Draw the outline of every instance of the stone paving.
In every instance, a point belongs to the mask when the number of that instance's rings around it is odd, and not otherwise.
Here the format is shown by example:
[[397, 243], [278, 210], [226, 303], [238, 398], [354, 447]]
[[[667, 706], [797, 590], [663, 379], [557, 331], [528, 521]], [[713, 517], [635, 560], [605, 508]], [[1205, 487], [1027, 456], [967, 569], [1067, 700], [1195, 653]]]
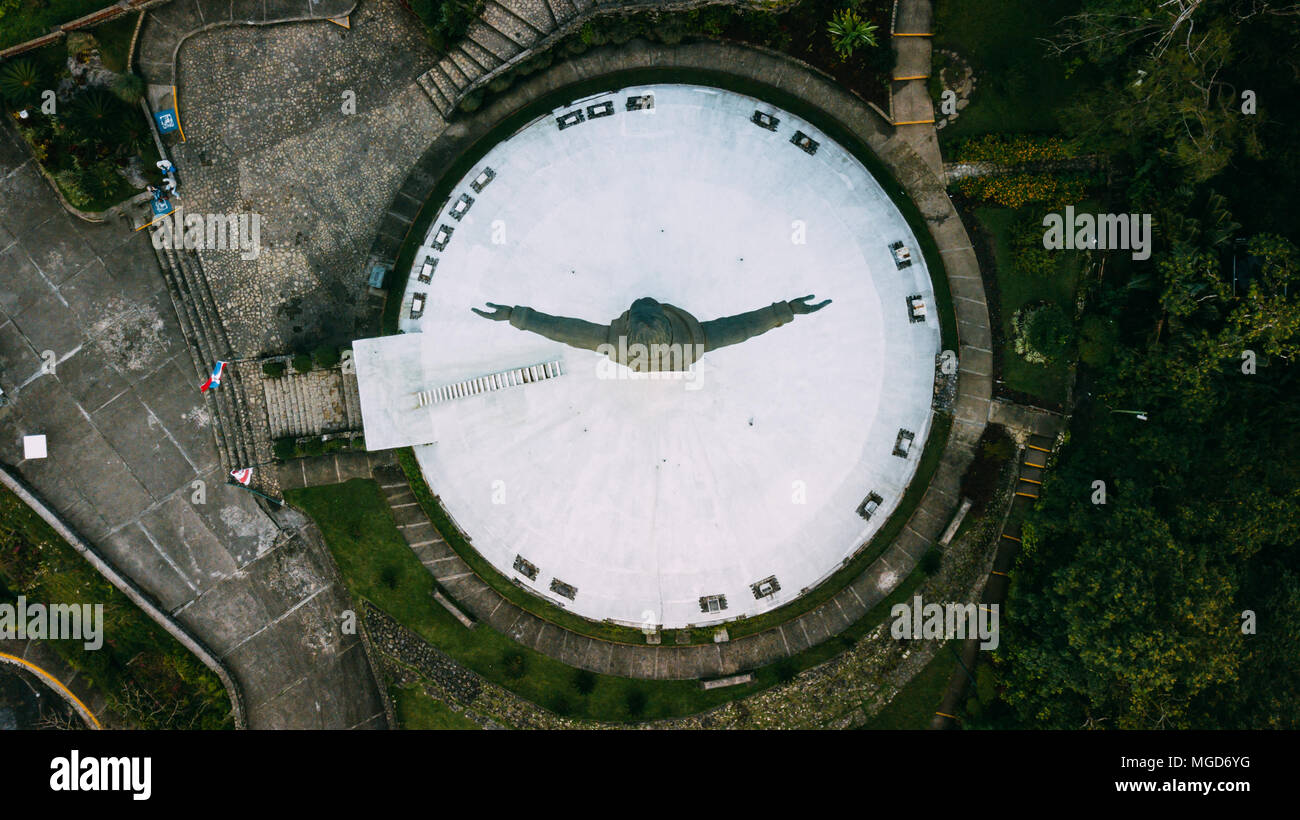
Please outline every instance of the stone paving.
[[[351, 605], [313, 525], [299, 515], [272, 519], [250, 494], [226, 484], [189, 354], [148, 237], [117, 224], [81, 223], [63, 210], [17, 136], [7, 127], [0, 132], [0, 382], [12, 403], [0, 409], [0, 456], [72, 526], [229, 665], [243, 689], [251, 727], [343, 727], [385, 724], [378, 693], [357, 637], [341, 634], [337, 615]], [[21, 437], [35, 432], [47, 435], [49, 457], [25, 461]], [[204, 503], [195, 503], [196, 481], [203, 481]]]
[[[395, 2], [363, 2], [351, 16], [350, 30], [320, 20], [262, 27], [222, 27], [179, 42], [175, 73], [186, 141], [172, 147], [185, 206], [192, 211], [216, 213], [252, 212], [261, 214], [261, 254], [248, 261], [235, 252], [199, 251], [237, 358], [311, 349], [322, 343], [343, 344], [357, 337], [377, 334], [382, 300], [369, 296], [361, 273], [363, 256], [396, 189], [414, 161], [445, 125], [414, 80], [433, 63], [418, 22]], [[147, 29], [141, 51], [142, 67], [151, 48]], [[355, 100], [355, 113], [345, 113], [345, 104]]]

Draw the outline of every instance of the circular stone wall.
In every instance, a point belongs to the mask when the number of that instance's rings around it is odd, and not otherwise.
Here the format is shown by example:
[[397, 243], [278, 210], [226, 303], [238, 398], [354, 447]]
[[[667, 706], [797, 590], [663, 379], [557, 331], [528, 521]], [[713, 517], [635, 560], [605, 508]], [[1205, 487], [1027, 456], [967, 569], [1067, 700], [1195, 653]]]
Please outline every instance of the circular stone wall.
[[[598, 94], [547, 113], [494, 146], [453, 189], [416, 255], [401, 308], [400, 330], [430, 334], [424, 372], [437, 375], [431, 389], [535, 364], [559, 362], [564, 375], [433, 404], [427, 411], [433, 444], [414, 448], [425, 476], [458, 526], [496, 568], [525, 587], [585, 617], [672, 628], [749, 616], [788, 603], [841, 567], [889, 517], [915, 471], [929, 427], [939, 329], [928, 272], [911, 229], [873, 177], [855, 158], [814, 127], [787, 112], [738, 93], [691, 85], [651, 85]], [[741, 344], [710, 352], [684, 378], [639, 377], [593, 352], [576, 349], [471, 313], [489, 301], [605, 324], [646, 295], [688, 311], [703, 322], [808, 294], [834, 303]], [[911, 251], [911, 265], [899, 268], [888, 247], [899, 240]], [[653, 95], [653, 108], [629, 108], [629, 100]], [[801, 134], [817, 144], [810, 152], [791, 141]], [[867, 518], [859, 512], [870, 497], [879, 503]], [[912, 297], [925, 306], [922, 321], [912, 314]], [[426, 261], [434, 265], [430, 281], [420, 281]]]

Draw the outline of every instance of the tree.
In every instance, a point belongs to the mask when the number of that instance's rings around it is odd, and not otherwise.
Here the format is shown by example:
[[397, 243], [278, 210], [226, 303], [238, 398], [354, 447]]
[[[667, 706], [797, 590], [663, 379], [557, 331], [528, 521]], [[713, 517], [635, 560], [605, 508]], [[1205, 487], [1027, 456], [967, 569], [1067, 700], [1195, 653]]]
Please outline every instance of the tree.
[[35, 64], [25, 58], [10, 62], [0, 69], [0, 95], [13, 106], [22, 107], [33, 105], [40, 100], [41, 93], [47, 85], [42, 74]]

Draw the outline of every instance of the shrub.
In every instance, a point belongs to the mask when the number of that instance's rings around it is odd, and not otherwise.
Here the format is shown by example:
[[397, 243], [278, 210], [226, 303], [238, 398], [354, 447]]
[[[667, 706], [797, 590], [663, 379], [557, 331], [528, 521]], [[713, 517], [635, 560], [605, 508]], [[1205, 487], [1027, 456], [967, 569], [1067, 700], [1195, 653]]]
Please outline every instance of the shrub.
[[424, 22], [428, 42], [438, 51], [444, 51], [464, 37], [470, 25], [482, 10], [484, 4], [483, 0], [411, 0], [410, 9]]
[[269, 378], [280, 378], [286, 373], [286, 363], [283, 361], [276, 361], [268, 361], [262, 363], [262, 371], [264, 375]]
[[323, 452], [328, 453], [343, 451], [348, 449], [349, 443], [346, 438], [336, 438], [324, 441]]
[[98, 44], [93, 35], [85, 31], [75, 31], [68, 33], [65, 43], [68, 56], [75, 59], [83, 61], [90, 53], [98, 48]]
[[659, 20], [650, 33], [665, 44], [674, 45], [681, 42], [689, 32], [686, 21], [680, 15], [672, 15]]
[[1043, 364], [1059, 360], [1067, 353], [1073, 334], [1072, 322], [1059, 306], [1051, 302], [1022, 308], [1012, 318], [1015, 335], [1014, 349], [1028, 361]]
[[396, 566], [389, 564], [382, 567], [380, 573], [380, 581], [382, 585], [388, 589], [393, 590], [397, 589], [400, 579], [400, 572]]
[[101, 88], [89, 88], [75, 97], [69, 107], [69, 121], [77, 131], [94, 140], [109, 140], [130, 111], [124, 112], [122, 103], [114, 96]]
[[312, 370], [313, 366], [313, 360], [310, 354], [300, 353], [293, 356], [291, 363], [295, 371], [299, 373], [306, 373]]
[[324, 441], [319, 438], [313, 438], [306, 441], [300, 446], [299, 451], [302, 455], [312, 457], [324, 454]]
[[860, 47], [877, 45], [876, 33], [877, 25], [869, 20], [865, 20], [852, 8], [836, 10], [827, 26], [833, 47], [842, 60], [847, 59]]
[[117, 77], [112, 86], [112, 91], [120, 99], [129, 104], [134, 104], [143, 98], [146, 90], [146, 84], [143, 78], [133, 73], [127, 73]]
[[340, 352], [338, 347], [331, 345], [321, 345], [314, 349], [312, 353], [313, 360], [318, 367], [325, 369], [331, 368], [338, 364], [340, 360]]
[[918, 565], [921, 571], [927, 576], [933, 575], [940, 569], [942, 562], [942, 552], [937, 548], [930, 548], [921, 558]]
[[578, 39], [586, 46], [597, 46], [605, 44], [608, 39], [606, 33], [595, 26], [591, 21], [582, 26], [578, 34]]
[[987, 162], [1002, 165], [1017, 165], [1029, 162], [1062, 159], [1074, 156], [1074, 151], [1061, 138], [1021, 134], [1010, 135], [993, 133], [965, 140], [955, 153], [956, 162]]
[[976, 177], [967, 177], [958, 181], [956, 187], [958, 192], [973, 199], [992, 202], [1010, 208], [1018, 208], [1032, 202], [1039, 202], [1051, 207], [1058, 207], [1077, 202], [1085, 198], [1090, 177], [1076, 174], [1056, 174], [1015, 173], [1011, 174]]
[[276, 459], [283, 460], [287, 460], [293, 458], [296, 454], [296, 444], [293, 437], [276, 439], [273, 443], [273, 455]]
[[461, 101], [459, 105], [460, 110], [466, 113], [470, 113], [480, 108], [483, 102], [484, 96], [480, 90], [466, 95]]
[[587, 670], [578, 670], [573, 677], [573, 688], [580, 694], [585, 696], [591, 694], [595, 689], [597, 682], [595, 674]]
[[24, 59], [11, 61], [0, 70], [0, 96], [15, 107], [24, 107], [39, 102], [41, 93], [47, 85], [41, 72], [32, 61]]
[[57, 172], [53, 175], [61, 191], [70, 204], [78, 208], [87, 207], [93, 200], [92, 195], [84, 189], [80, 173], [74, 169]]
[[998, 489], [998, 478], [1004, 465], [1015, 453], [1014, 447], [1004, 428], [998, 425], [988, 425], [982, 436], [974, 458], [962, 476], [960, 487], [961, 494], [972, 501], [971, 514], [981, 514], [992, 500]]
[[794, 680], [797, 676], [799, 671], [797, 666], [790, 658], [785, 658], [775, 664], [773, 668], [774, 674], [779, 683], [788, 683]]
[[87, 166], [78, 172], [83, 189], [93, 196], [103, 198], [116, 191], [122, 178], [117, 174], [116, 167], [110, 162], [98, 162]]
[[503, 674], [508, 678], [515, 680], [522, 678], [526, 672], [527, 668], [527, 660], [522, 652], [512, 650], [504, 653], [501, 657], [501, 662]]

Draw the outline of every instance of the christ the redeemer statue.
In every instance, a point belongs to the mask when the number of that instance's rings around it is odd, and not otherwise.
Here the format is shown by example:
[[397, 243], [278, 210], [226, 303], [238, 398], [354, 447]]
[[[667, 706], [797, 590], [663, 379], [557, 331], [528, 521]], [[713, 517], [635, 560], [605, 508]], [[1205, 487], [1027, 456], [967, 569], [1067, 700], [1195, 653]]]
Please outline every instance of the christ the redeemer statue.
[[575, 318], [549, 315], [525, 306], [511, 307], [488, 302], [491, 313], [473, 307], [475, 314], [496, 321], [508, 321], [513, 326], [577, 348], [595, 351], [638, 372], [688, 370], [704, 353], [741, 342], [792, 321], [795, 315], [815, 312], [830, 303], [829, 299], [816, 304], [808, 304], [814, 297], [810, 295], [744, 313], [701, 322], [684, 310], [648, 297], [637, 299], [628, 310], [608, 324], [599, 324]]

